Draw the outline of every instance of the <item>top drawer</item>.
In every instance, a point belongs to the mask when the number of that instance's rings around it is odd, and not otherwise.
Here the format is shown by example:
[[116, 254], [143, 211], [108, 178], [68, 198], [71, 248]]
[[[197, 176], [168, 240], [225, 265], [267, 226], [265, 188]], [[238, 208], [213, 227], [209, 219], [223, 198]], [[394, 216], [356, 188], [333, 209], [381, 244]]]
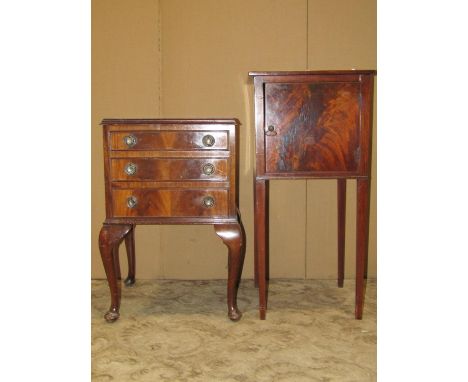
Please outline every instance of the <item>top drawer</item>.
[[228, 131], [165, 131], [143, 131], [121, 132], [111, 132], [110, 137], [110, 146], [111, 150], [228, 150]]

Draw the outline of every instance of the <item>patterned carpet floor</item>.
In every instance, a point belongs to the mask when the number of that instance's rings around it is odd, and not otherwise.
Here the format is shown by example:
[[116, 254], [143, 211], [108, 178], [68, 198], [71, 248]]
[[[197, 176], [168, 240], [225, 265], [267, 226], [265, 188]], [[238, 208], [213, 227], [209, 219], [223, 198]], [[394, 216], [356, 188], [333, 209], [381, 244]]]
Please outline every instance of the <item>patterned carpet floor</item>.
[[269, 304], [266, 321], [258, 320], [257, 291], [252, 280], [243, 280], [239, 290], [238, 306], [244, 315], [238, 323], [230, 322], [226, 314], [226, 282], [222, 280], [199, 281], [159, 280], [138, 280], [134, 287], [122, 289], [121, 318], [116, 322], [108, 325], [103, 317], [111, 301], [106, 281], [96, 280], [92, 282], [92, 380], [96, 382], [107, 381], [148, 381], [241, 382], [286, 381], [297, 382], [316, 381], [363, 382], [376, 380], [376, 282], [368, 280], [363, 321], [354, 320], [354, 280], [346, 280], [344, 289], [337, 288], [334, 280], [271, 280], [269, 290]]

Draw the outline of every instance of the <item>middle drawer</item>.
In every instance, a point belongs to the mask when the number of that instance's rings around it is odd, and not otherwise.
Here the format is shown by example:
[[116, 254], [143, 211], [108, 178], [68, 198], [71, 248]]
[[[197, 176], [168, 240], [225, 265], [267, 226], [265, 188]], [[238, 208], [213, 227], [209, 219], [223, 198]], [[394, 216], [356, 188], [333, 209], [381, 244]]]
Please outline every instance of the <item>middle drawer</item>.
[[112, 181], [127, 181], [131, 180], [140, 181], [167, 181], [190, 180], [208, 180], [223, 181], [228, 179], [228, 158], [200, 158], [182, 159], [172, 158], [168, 159], [164, 158], [126, 158], [124, 159], [111, 159], [110, 173]]

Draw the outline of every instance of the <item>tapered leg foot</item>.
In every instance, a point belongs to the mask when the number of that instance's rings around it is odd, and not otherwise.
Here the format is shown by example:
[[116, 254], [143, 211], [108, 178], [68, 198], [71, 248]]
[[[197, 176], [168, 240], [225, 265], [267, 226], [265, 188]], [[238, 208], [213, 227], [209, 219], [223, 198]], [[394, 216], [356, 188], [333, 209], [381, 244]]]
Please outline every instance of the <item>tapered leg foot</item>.
[[345, 231], [346, 209], [346, 179], [338, 179], [337, 200], [338, 198], [338, 277], [337, 284], [338, 282], [338, 287], [342, 288], [344, 280], [345, 254]]
[[267, 288], [268, 260], [267, 232], [268, 230], [268, 205], [267, 201], [268, 193], [268, 183], [264, 180], [255, 180], [255, 203], [254, 207], [255, 229], [255, 259], [256, 273], [258, 282], [259, 300], [259, 311], [260, 319], [263, 320], [266, 318], [267, 302], [268, 286]]
[[131, 228], [131, 225], [120, 225], [104, 224], [100, 232], [99, 239], [99, 247], [109, 286], [111, 295], [111, 305], [108, 312], [104, 316], [107, 322], [115, 322], [119, 317], [120, 300], [121, 296], [119, 277], [120, 277], [120, 268], [118, 262], [118, 246]]
[[214, 225], [215, 233], [222, 239], [224, 244], [228, 247], [228, 277], [227, 294], [228, 316], [231, 321], [239, 321], [242, 315], [237, 306], [237, 296], [243, 265], [245, 254], [245, 233], [241, 222], [235, 224], [220, 224]]
[[128, 265], [128, 277], [124, 280], [124, 284], [126, 287], [130, 287], [134, 285], [136, 280], [135, 277], [135, 238], [134, 240], [135, 225], [133, 225], [132, 228], [125, 237], [125, 243], [127, 255]]
[[[258, 261], [258, 241], [257, 237], [258, 223], [258, 217], [256, 213], [254, 215], [254, 285], [257, 289], [259, 286], [259, 281], [258, 270], [259, 266]], [[257, 206], [257, 199], [256, 184], [254, 180], [254, 182], [254, 207]]]
[[369, 179], [366, 178], [357, 180], [357, 206], [356, 229], [356, 280], [355, 303], [355, 319], [362, 319], [364, 301], [365, 281], [364, 283], [365, 268], [368, 246], [369, 211], [369, 200], [370, 196], [369, 189]]

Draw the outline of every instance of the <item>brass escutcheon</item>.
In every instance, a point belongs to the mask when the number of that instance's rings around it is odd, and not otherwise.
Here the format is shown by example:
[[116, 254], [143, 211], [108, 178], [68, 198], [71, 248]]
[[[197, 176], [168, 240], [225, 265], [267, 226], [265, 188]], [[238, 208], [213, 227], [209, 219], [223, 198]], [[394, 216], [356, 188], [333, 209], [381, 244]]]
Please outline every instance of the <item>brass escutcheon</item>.
[[127, 175], [133, 175], [135, 174], [137, 170], [137, 166], [133, 163], [129, 163], [125, 166], [125, 170], [124, 170]]
[[210, 147], [214, 145], [215, 143], [215, 138], [211, 135], [205, 135], [202, 140], [203, 145], [207, 147]]
[[129, 135], [124, 137], [124, 142], [128, 147], [132, 147], [136, 145], [137, 141], [137, 138], [133, 135]]
[[214, 165], [210, 163], [208, 163], [203, 166], [202, 170], [205, 175], [212, 175], [214, 173], [215, 169]]
[[208, 208], [210, 208], [214, 206], [215, 205], [215, 201], [213, 197], [209, 196], [208, 196], [203, 199], [203, 205]]
[[138, 201], [136, 197], [132, 196], [131, 196], [127, 198], [127, 205], [129, 208], [133, 208], [137, 205]]

